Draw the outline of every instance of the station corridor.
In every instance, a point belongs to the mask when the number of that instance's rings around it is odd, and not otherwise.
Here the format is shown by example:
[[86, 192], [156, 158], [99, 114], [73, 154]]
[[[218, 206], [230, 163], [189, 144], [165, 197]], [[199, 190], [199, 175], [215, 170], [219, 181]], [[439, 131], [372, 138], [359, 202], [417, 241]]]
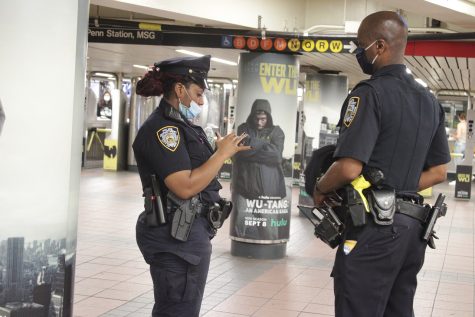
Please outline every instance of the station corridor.
[[[135, 221], [142, 208], [141, 188], [138, 174], [133, 172], [107, 172], [100, 169], [87, 169], [82, 171], [79, 209], [74, 316], [91, 317], [150, 316], [153, 305], [152, 283], [147, 264], [143, 260], [135, 242]], [[286, 258], [278, 260], [255, 260], [230, 256], [229, 228], [225, 225], [213, 240], [213, 254], [201, 314], [207, 317], [269, 316], [276, 317], [304, 317], [333, 316], [333, 282], [330, 276], [335, 252], [313, 236], [313, 226], [304, 218], [299, 216], [296, 208], [298, 189], [294, 187], [290, 235]], [[441, 240], [436, 240], [437, 250], [428, 249], [424, 266], [420, 274], [415, 303], [415, 317], [438, 316], [474, 316], [474, 220], [475, 204], [471, 201], [454, 201], [454, 188], [446, 183], [434, 188], [434, 197], [440, 191], [447, 195], [448, 212], [446, 218], [439, 218], [437, 233]], [[229, 182], [222, 182], [224, 188], [220, 193], [225, 197], [230, 197]]]

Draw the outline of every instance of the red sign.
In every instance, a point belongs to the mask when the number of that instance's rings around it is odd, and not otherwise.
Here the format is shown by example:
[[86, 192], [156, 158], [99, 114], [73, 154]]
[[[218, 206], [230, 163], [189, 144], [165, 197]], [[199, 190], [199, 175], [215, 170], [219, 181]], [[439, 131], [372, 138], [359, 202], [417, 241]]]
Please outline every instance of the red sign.
[[249, 37], [247, 40], [247, 46], [250, 50], [254, 50], [258, 48], [259, 46], [259, 40], [255, 37]]
[[243, 49], [246, 45], [246, 41], [244, 37], [235, 37], [233, 40], [233, 44], [234, 48], [239, 49]]
[[278, 51], [282, 51], [286, 49], [287, 45], [287, 41], [285, 39], [281, 38], [276, 38], [274, 42], [274, 48]]
[[266, 50], [266, 51], [271, 49], [273, 45], [272, 40], [268, 38], [264, 39], [261, 39], [261, 41], [260, 45], [262, 50]]

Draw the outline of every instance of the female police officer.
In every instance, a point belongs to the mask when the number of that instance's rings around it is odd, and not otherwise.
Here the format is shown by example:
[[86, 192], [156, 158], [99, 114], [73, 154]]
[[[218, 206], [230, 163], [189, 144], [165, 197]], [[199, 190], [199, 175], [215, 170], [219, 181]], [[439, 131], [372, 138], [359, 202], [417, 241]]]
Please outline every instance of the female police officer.
[[[199, 315], [200, 308], [210, 262], [211, 247], [210, 240], [216, 231], [209, 224], [206, 206], [212, 206], [220, 200], [219, 192], [221, 186], [215, 177], [225, 161], [239, 151], [250, 149], [240, 143], [246, 135], [237, 136], [231, 133], [222, 138], [218, 135], [216, 152], [211, 147], [203, 130], [189, 121], [199, 113], [203, 104], [203, 93], [206, 86], [206, 79], [210, 64], [210, 55], [198, 58], [184, 58], [167, 60], [157, 64], [137, 85], [137, 94], [147, 96], [163, 96], [159, 106], [142, 125], [133, 144], [133, 148], [142, 184], [144, 189], [152, 187], [151, 174], [157, 175], [161, 198], [168, 208], [166, 214], [167, 224], [151, 227], [147, 222], [143, 212], [138, 220], [136, 230], [137, 243], [146, 261], [150, 266], [154, 289], [155, 304], [153, 310], [153, 316], [187, 317]], [[203, 207], [194, 220], [186, 241], [179, 241], [171, 236], [171, 222], [175, 212], [171, 207], [171, 201], [166, 199], [170, 190], [176, 198], [185, 200], [198, 196]]]

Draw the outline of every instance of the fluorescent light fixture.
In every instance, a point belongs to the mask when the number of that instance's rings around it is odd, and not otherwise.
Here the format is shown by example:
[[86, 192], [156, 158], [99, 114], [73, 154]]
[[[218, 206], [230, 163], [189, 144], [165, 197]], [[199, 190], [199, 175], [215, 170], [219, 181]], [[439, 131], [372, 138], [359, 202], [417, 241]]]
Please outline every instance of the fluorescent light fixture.
[[[175, 51], [177, 52], [188, 55], [198, 57], [204, 56], [204, 54], [199, 53], [187, 50], [181, 49], [179, 49]], [[211, 57], [211, 60], [217, 62], [229, 65], [236, 66], [237, 66], [237, 63], [232, 61], [229, 61], [224, 59], [213, 57]]]
[[425, 0], [425, 1], [445, 8], [458, 12], [475, 17], [475, 6], [470, 2], [462, 0]]
[[93, 74], [93, 76], [104, 77], [112, 77], [113, 75], [109, 73], [105, 73], [97, 72]]
[[231, 81], [235, 84], [239, 83], [238, 82], [238, 80], [234, 79]]
[[217, 62], [233, 66], [237, 66], [238, 64], [235, 62], [230, 61], [223, 59], [212, 57], [211, 60]]
[[412, 74], [412, 71], [408, 68], [406, 66], [406, 73], [411, 74]]
[[193, 56], [198, 57], [204, 56], [204, 54], [202, 54], [195, 52], [187, 50], [181, 49], [177, 49], [176, 52], [178, 52], [184, 54]]
[[214, 81], [211, 79], [207, 79], [208, 84], [209, 83], [213, 83]]
[[133, 67], [147, 70], [150, 68], [148, 66], [135, 64], [134, 63]]
[[415, 79], [416, 81], [417, 82], [424, 87], [428, 87], [428, 86], [422, 79], [418, 78]]

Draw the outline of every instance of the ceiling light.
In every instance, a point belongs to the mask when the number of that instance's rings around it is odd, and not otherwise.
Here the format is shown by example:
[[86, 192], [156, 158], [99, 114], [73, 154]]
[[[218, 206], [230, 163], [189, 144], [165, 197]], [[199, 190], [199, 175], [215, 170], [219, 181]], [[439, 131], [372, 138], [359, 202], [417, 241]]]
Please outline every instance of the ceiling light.
[[[211, 57], [211, 60], [215, 62], [217, 62], [229, 65], [236, 66], [237, 64], [236, 62], [230, 61], [224, 59], [213, 57]], [[175, 51], [177, 52], [188, 55], [198, 57], [204, 56], [204, 54], [199, 53], [187, 50], [179, 49]]]
[[202, 54], [195, 52], [187, 50], [181, 49], [177, 49], [176, 52], [178, 52], [184, 54], [193, 56], [198, 57], [204, 56], [204, 54]]
[[214, 81], [211, 79], [207, 79], [208, 84], [209, 83], [213, 83]]
[[142, 65], [134, 64], [133, 67], [147, 70], [150, 68], [147, 66]]
[[473, 2], [469, 2], [461, 0], [425, 0], [425, 1], [451, 10], [472, 16], [475, 16], [475, 7], [473, 4]]
[[406, 66], [406, 73], [411, 74], [412, 74], [412, 71], [408, 68]]
[[107, 73], [95, 72], [97, 73], [93, 73], [93, 76], [103, 77], [107, 77], [108, 78], [114, 75], [111, 75], [113, 74]]
[[217, 62], [229, 65], [235, 66], [239, 65], [236, 62], [230, 61], [223, 59], [212, 57], [211, 60]]
[[428, 86], [422, 79], [418, 78], [415, 79], [416, 81], [417, 82], [424, 87], [428, 87]]

